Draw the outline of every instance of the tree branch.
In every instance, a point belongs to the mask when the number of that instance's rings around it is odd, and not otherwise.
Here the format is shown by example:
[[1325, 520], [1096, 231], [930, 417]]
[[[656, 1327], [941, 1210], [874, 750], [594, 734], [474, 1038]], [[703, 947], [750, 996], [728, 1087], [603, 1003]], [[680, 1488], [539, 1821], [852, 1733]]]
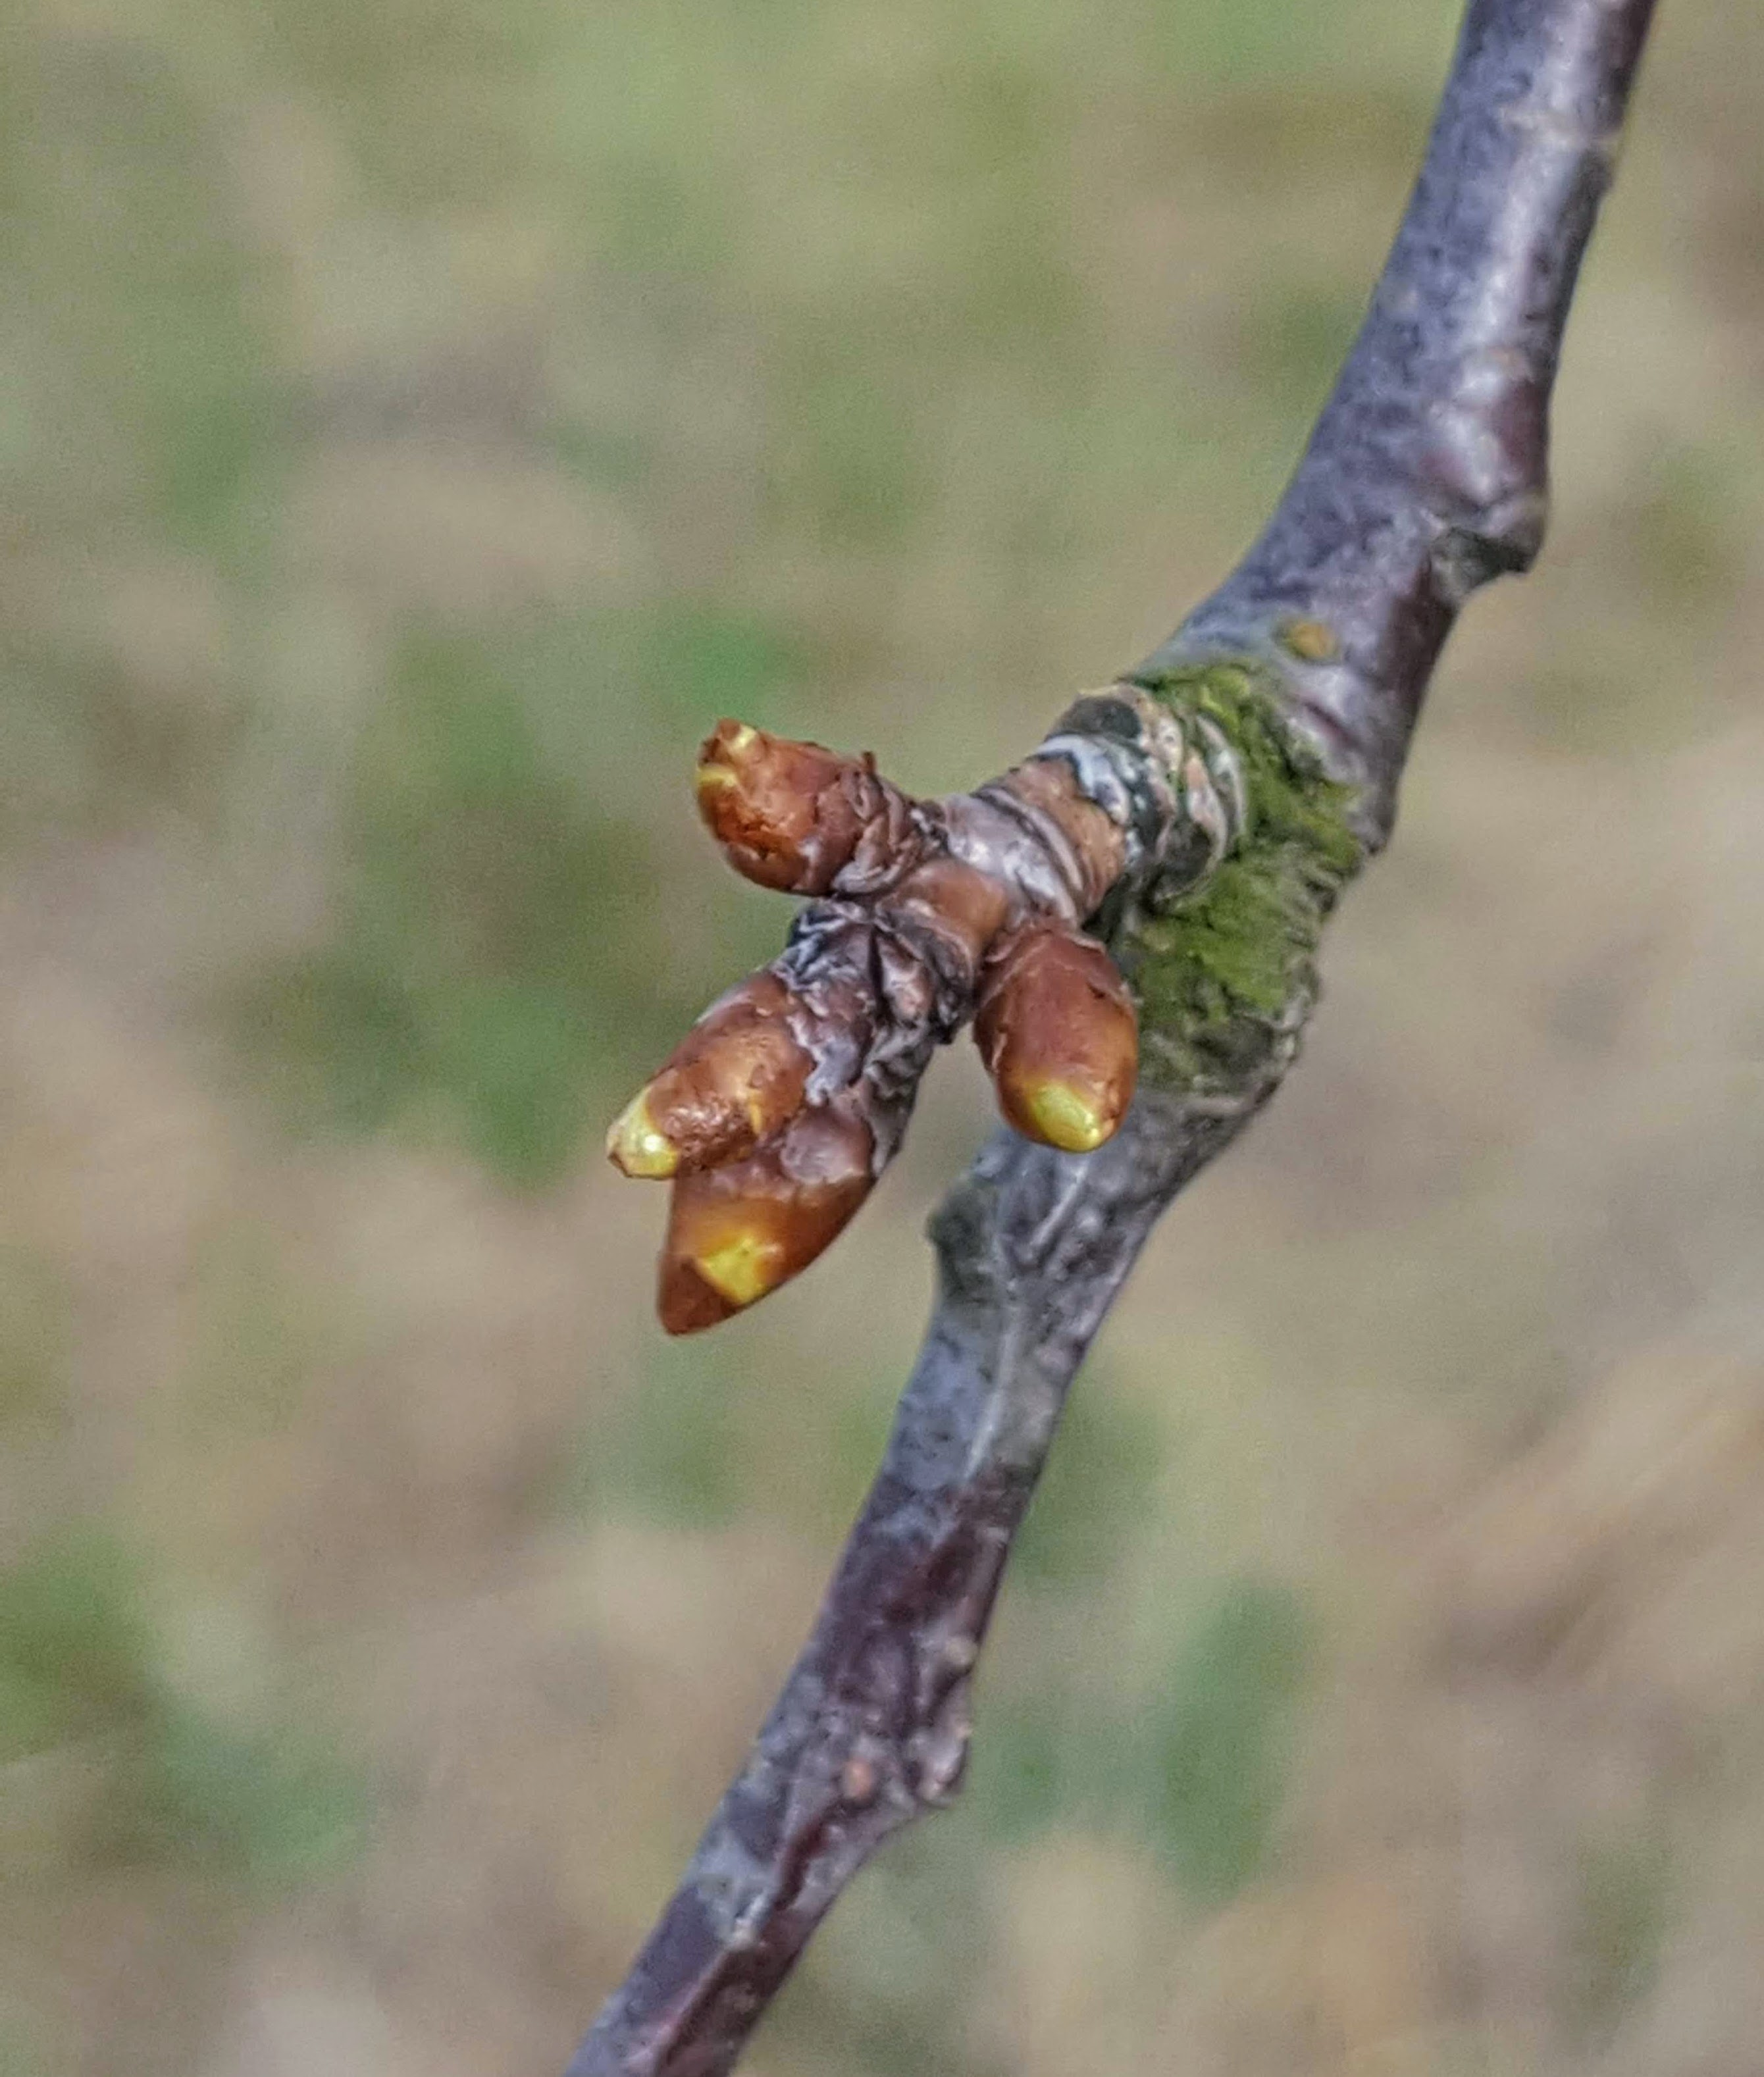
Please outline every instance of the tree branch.
[[[823, 1914], [884, 1838], [958, 1788], [968, 1747], [970, 1681], [1007, 1559], [1078, 1363], [1161, 1211], [1270, 1096], [1293, 1055], [1312, 995], [1307, 940], [1282, 972], [1284, 995], [1227, 1071], [1149, 1075], [1120, 1131], [1097, 1152], [1078, 1157], [999, 1132], [933, 1219], [941, 1292], [883, 1462], [803, 1654], [655, 1930], [570, 2064], [569, 2077], [710, 2077], [729, 2069]], [[1548, 402], [1578, 266], [1612, 165], [1653, 0], [1472, 0], [1421, 172], [1362, 330], [1278, 510], [1238, 569], [1129, 680], [1162, 697], [1186, 696], [1220, 667], [1263, 686], [1295, 741], [1314, 755], [1366, 849], [1388, 837], [1404, 754], [1432, 668], [1462, 604], [1483, 581], [1530, 564], [1544, 534]], [[1124, 968], [1182, 954], [1149, 909], [1116, 915], [1110, 939]]]
[[1191, 616], [1158, 660], [1173, 651], [1264, 645], [1289, 616], [1334, 630], [1341, 657], [1299, 669], [1293, 697], [1332, 747], [1337, 768], [1365, 786], [1374, 835], [1388, 834], [1397, 780], [1428, 676], [1461, 606], [1483, 581], [1530, 565], [1541, 543], [1548, 501], [1548, 404], [1579, 264], [1616, 157], [1629, 89], [1652, 15], [1651, 0], [1472, 0], [1416, 185], [1359, 337], [1270, 525], [1225, 585]]

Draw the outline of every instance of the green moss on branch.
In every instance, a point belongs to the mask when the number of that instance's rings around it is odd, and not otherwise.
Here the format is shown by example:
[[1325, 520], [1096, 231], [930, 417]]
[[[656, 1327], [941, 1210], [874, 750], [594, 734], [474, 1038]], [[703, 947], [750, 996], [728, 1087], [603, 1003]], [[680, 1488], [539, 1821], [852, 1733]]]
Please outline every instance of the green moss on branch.
[[1353, 789], [1329, 779], [1313, 749], [1284, 718], [1265, 672], [1248, 664], [1214, 662], [1146, 675], [1138, 681], [1180, 718], [1207, 717], [1231, 743], [1245, 785], [1245, 827], [1232, 853], [1197, 890], [1162, 894], [1156, 884], [1114, 922], [1109, 942], [1140, 1002], [1142, 1078], [1154, 1086], [1205, 1095], [1257, 1097], [1290, 1060], [1318, 989], [1315, 957], [1322, 928], [1342, 887], [1360, 866], [1364, 849], [1349, 825]]

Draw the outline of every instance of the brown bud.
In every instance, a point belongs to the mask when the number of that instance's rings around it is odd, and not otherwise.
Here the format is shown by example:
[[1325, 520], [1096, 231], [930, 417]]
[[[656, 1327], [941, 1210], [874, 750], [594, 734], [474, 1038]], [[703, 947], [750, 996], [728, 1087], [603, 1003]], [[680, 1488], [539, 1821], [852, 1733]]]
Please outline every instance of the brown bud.
[[660, 1264], [658, 1309], [662, 1325], [673, 1335], [713, 1326], [769, 1294], [811, 1263], [838, 1234], [872, 1187], [870, 1133], [851, 1109], [836, 1104], [803, 1113], [782, 1137], [741, 1162], [679, 1176], [673, 1188], [668, 1233]]
[[1137, 1077], [1137, 1030], [1132, 1001], [1113, 962], [1101, 945], [1061, 927], [1037, 924], [1005, 940], [990, 960], [974, 1032], [1007, 1121], [1024, 1136], [1070, 1152], [1088, 1152], [1111, 1138], [1127, 1111]]
[[846, 758], [814, 743], [794, 742], [725, 718], [702, 746], [695, 784], [699, 805], [704, 821], [737, 870], [762, 886], [799, 894], [824, 895], [855, 851], [869, 822], [882, 810], [884, 790], [868, 759]]
[[650, 1082], [615, 1122], [607, 1139], [608, 1157], [628, 1176], [660, 1179], [740, 1157], [778, 1132], [799, 1109], [813, 1062], [790, 1021], [793, 996], [774, 972], [762, 969], [712, 1006]]

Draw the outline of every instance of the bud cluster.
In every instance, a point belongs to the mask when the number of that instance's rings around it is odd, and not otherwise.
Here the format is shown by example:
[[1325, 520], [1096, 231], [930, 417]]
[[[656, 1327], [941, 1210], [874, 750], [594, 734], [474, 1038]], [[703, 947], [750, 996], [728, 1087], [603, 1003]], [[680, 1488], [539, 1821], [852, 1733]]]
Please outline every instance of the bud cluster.
[[1138, 1069], [1135, 1005], [1107, 951], [1078, 928], [1116, 890], [1203, 876], [1233, 842], [1243, 815], [1224, 756], [1138, 688], [1120, 685], [1081, 700], [1033, 758], [973, 794], [915, 801], [877, 774], [872, 762], [724, 720], [702, 747], [695, 787], [701, 815], [736, 870], [766, 888], [809, 897], [782, 955], [716, 1002], [611, 1127], [607, 1151], [628, 1176], [670, 1181], [673, 1198], [660, 1275], [660, 1317], [669, 1333], [693, 1332], [732, 1316], [802, 1271], [838, 1235], [898, 1148], [928, 1057], [970, 1020], [1005, 1119], [1023, 1134], [1075, 1155], [1092, 1151], [1114, 1134], [1131, 1102]]

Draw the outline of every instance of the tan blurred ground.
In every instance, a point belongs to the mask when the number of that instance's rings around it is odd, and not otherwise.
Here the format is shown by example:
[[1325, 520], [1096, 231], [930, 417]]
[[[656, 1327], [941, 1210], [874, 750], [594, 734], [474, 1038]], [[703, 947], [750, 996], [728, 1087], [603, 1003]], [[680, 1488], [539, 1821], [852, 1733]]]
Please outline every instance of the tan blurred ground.
[[[986, 1122], [970, 1063], [942, 1068], [907, 1157], [857, 1231], [803, 1286], [699, 1345], [665, 1346], [648, 1313], [658, 1202], [602, 1167], [598, 1124], [680, 1020], [775, 939], [778, 911], [715, 874], [682, 785], [702, 726], [724, 710], [856, 747], [933, 791], [996, 768], [1081, 685], [1141, 654], [1240, 548], [1289, 467], [1389, 235], [1450, 42], [1444, 0], [10, 0], [0, 27], [0, 2062], [6, 2077], [506, 2077], [555, 2071], [657, 1906], [791, 1654], [876, 1451], [928, 1295], [920, 1220]], [[1394, 843], [1341, 917], [1309, 1057], [1271, 1115], [1169, 1220], [1086, 1373], [985, 1666], [970, 1795], [880, 1863], [833, 1920], [750, 2062], [765, 2076], [1168, 2071], [1185, 2077], [1758, 2077], [1764, 2057], [1764, 15], [1737, 0], [1671, 0], [1570, 339], [1557, 415], [1557, 519], [1540, 571], [1478, 604], [1437, 682]]]

